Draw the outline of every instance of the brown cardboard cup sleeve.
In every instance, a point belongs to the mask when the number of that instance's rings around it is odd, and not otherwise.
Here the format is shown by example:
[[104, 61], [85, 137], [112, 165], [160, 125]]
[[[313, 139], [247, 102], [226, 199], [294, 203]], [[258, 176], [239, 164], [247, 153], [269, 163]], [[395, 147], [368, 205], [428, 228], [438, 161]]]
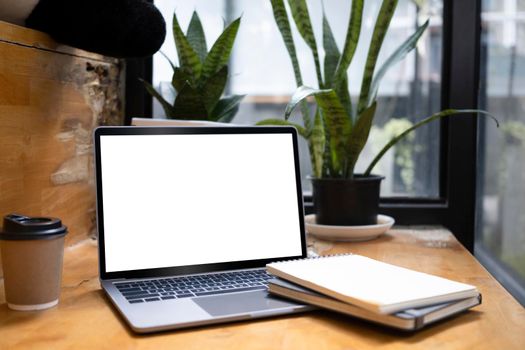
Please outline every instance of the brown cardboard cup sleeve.
[[64, 239], [67, 229], [58, 218], [31, 217], [15, 214], [4, 216], [3, 227], [0, 233], [0, 239], [2, 263], [4, 271], [4, 282], [6, 299], [9, 308], [23, 311], [40, 310], [57, 305], [60, 292], [64, 246]]

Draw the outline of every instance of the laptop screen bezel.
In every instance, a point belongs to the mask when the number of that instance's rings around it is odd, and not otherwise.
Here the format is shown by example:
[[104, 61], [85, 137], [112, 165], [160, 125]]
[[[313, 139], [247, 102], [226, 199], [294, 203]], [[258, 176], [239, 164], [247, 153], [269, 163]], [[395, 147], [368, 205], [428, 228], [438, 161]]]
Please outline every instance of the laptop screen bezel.
[[[208, 126], [190, 127], [186, 126], [168, 127], [98, 127], [94, 132], [95, 173], [96, 179], [97, 211], [97, 216], [99, 263], [100, 280], [117, 279], [161, 277], [203, 273], [230, 270], [263, 267], [268, 263], [279, 260], [287, 260], [305, 258], [307, 253], [304, 222], [304, 212], [298, 149], [297, 132], [295, 128], [284, 126], [256, 126], [252, 127], [230, 126], [212, 127]], [[118, 136], [133, 135], [186, 135], [188, 134], [202, 135], [211, 134], [219, 135], [224, 134], [287, 134], [292, 135], [297, 199], [297, 207], [299, 220], [301, 247], [301, 255], [251, 260], [194, 265], [166, 267], [146, 269], [106, 272], [104, 220], [101, 158], [101, 136], [112, 135]]]

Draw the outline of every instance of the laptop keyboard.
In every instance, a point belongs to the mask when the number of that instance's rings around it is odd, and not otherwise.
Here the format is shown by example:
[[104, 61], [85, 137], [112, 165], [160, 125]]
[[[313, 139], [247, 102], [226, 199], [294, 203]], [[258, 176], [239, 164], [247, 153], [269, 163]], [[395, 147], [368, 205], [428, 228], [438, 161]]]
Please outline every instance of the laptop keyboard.
[[212, 295], [235, 292], [258, 290], [265, 290], [267, 287], [267, 281], [272, 278], [266, 271], [262, 270], [237, 271], [233, 272], [208, 274], [182, 277], [156, 279], [152, 280], [145, 280], [130, 282], [118, 282], [114, 284], [124, 297], [132, 304], [182, 298]]

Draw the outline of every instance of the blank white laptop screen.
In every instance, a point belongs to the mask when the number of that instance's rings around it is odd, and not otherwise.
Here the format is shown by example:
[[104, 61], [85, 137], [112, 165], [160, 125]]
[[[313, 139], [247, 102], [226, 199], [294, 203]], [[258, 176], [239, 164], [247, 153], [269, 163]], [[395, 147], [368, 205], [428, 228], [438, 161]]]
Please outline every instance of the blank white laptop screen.
[[301, 240], [292, 134], [266, 134], [130, 135], [100, 135], [102, 187], [106, 272], [111, 272], [273, 258], [301, 255]]

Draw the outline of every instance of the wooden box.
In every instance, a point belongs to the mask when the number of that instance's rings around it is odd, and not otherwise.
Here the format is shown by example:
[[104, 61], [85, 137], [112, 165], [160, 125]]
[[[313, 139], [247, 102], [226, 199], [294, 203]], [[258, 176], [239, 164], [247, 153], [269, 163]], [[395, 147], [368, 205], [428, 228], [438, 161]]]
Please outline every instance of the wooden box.
[[123, 67], [121, 61], [69, 47], [55, 42], [46, 34], [0, 21], [0, 217], [12, 212], [30, 215], [54, 216], [62, 219], [69, 229], [65, 245], [72, 245], [95, 234], [95, 195], [92, 151], [92, 130], [97, 126], [103, 124], [117, 125], [123, 122]]

